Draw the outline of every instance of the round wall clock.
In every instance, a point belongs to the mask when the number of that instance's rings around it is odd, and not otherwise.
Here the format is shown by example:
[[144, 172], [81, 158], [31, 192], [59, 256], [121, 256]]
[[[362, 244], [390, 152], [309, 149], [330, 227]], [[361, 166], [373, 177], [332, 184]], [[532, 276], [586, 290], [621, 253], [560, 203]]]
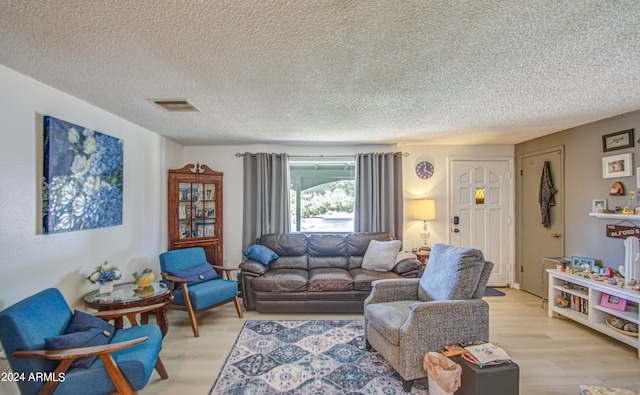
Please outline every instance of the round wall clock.
[[419, 162], [416, 166], [416, 173], [419, 178], [424, 179], [428, 179], [432, 176], [434, 172], [434, 165], [427, 161], [421, 161], [423, 162]]

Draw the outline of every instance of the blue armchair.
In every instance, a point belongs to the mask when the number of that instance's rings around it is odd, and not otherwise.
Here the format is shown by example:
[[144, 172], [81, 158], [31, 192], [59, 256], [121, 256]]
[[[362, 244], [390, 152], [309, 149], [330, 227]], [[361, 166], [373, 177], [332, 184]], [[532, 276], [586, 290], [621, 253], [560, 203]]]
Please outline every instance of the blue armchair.
[[[220, 266], [213, 266], [208, 263], [204, 250], [200, 247], [195, 247], [168, 251], [159, 256], [163, 279], [173, 284], [173, 303], [166, 307], [188, 312], [193, 332], [195, 337], [200, 336], [196, 319], [196, 315], [222, 305], [233, 302], [239, 318], [243, 317], [238, 297], [238, 285], [236, 281], [231, 280], [230, 271], [239, 269], [232, 269]], [[225, 271], [227, 279], [221, 279], [216, 271]]]
[[[22, 394], [107, 394], [112, 393], [131, 394], [144, 388], [155, 368], [163, 379], [169, 378], [159, 356], [162, 343], [162, 335], [157, 325], [140, 325], [135, 319], [135, 314], [157, 310], [158, 305], [96, 313], [100, 318], [81, 312], [72, 313], [59, 290], [51, 288], [30, 297], [0, 312], [0, 339], [13, 372], [18, 375], [17, 384]], [[104, 320], [109, 320], [123, 315], [129, 317], [133, 326], [126, 329], [116, 330]], [[55, 343], [68, 346], [52, 347]], [[82, 325], [93, 326], [89, 330]]]

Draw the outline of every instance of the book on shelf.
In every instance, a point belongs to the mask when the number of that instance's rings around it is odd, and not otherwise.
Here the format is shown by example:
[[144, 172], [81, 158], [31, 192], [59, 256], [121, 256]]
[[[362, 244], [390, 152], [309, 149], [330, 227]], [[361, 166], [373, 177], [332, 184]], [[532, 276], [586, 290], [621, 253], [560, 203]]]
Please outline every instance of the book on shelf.
[[485, 343], [481, 344], [475, 344], [464, 347], [470, 355], [474, 357], [479, 367], [485, 366], [498, 365], [511, 363], [511, 359], [504, 349], [492, 343]]

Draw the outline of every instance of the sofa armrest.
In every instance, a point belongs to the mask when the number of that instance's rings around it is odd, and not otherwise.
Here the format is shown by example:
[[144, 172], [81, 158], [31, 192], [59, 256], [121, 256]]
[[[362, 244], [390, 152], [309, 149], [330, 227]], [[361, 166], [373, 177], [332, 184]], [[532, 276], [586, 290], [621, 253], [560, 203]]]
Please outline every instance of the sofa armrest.
[[418, 272], [422, 269], [422, 263], [416, 259], [411, 258], [400, 261], [396, 264], [392, 270], [394, 272], [400, 275], [414, 274]]
[[239, 268], [243, 271], [254, 273], [259, 275], [263, 275], [268, 271], [270, 267], [266, 265], [264, 265], [254, 260], [244, 260], [239, 266]]
[[370, 294], [365, 301], [365, 309], [368, 304], [381, 303], [402, 300], [418, 300], [418, 291], [419, 279], [385, 279], [383, 280], [377, 280], [372, 282], [372, 289]]

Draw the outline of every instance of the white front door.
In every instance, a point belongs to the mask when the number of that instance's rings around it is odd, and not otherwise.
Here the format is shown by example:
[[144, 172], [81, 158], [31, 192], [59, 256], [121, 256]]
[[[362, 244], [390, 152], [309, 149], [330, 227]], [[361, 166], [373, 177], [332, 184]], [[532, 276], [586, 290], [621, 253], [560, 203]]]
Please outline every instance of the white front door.
[[511, 248], [513, 237], [513, 231], [511, 223], [511, 201], [510, 196], [511, 184], [510, 159], [486, 160], [476, 160], [452, 159], [450, 163], [451, 174], [450, 191], [450, 244], [458, 246], [470, 247], [479, 249], [483, 252], [485, 259], [494, 263], [494, 267], [489, 282], [490, 286], [506, 286], [510, 283], [511, 254]]

